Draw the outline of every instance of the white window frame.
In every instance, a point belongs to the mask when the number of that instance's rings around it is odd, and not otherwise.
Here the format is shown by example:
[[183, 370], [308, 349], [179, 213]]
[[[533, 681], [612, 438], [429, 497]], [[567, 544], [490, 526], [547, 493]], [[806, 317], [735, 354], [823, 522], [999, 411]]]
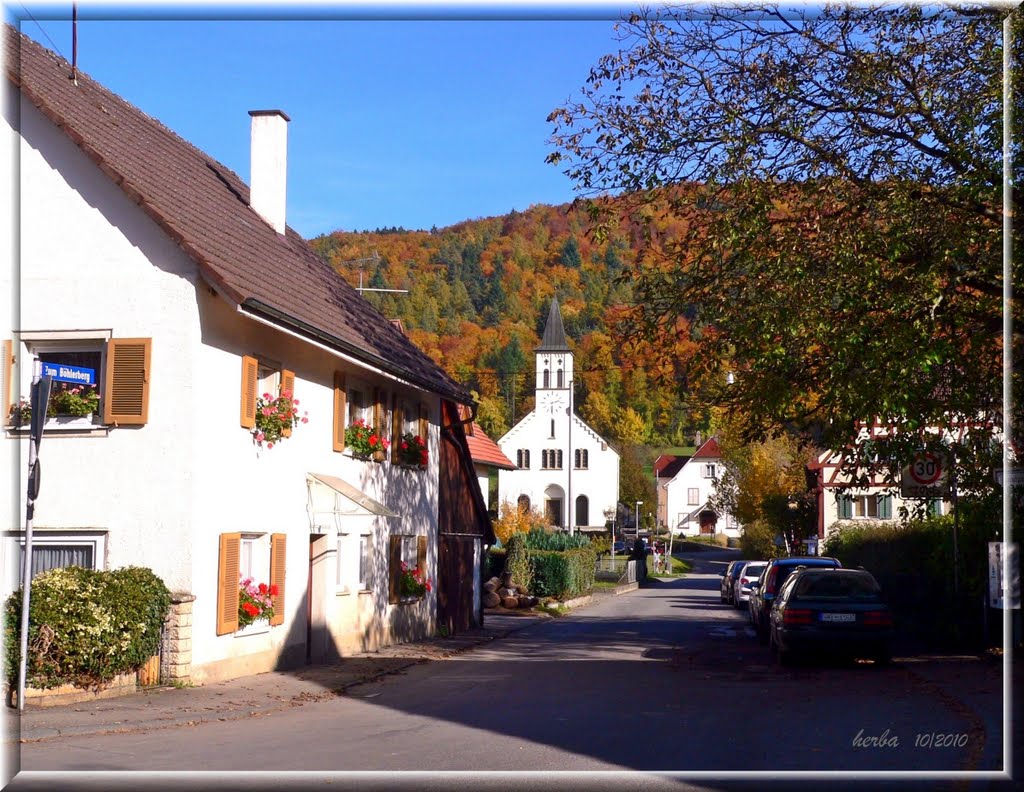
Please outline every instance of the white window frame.
[[710, 479], [716, 478], [716, 463], [705, 463], [703, 466], [703, 478]]
[[687, 490], [687, 505], [696, 506], [700, 506], [700, 491], [699, 487], [689, 487]]
[[[100, 399], [96, 412], [90, 416], [58, 416], [48, 417], [44, 426], [44, 431], [102, 431], [103, 392], [102, 387], [108, 346], [113, 334], [108, 328], [87, 330], [24, 332], [18, 334], [19, 340], [17, 358], [20, 362], [18, 376], [19, 392], [11, 394], [15, 404], [22, 398], [29, 398], [34, 371], [35, 361], [39, 354], [65, 351], [74, 352], [100, 352], [100, 361], [96, 373], [95, 389], [100, 393]], [[7, 415], [0, 417], [5, 426], [10, 425]], [[23, 425], [20, 430], [29, 431], [28, 425]]]
[[[270, 585], [270, 546], [269, 533], [249, 532], [242, 531], [240, 536], [239, 545], [239, 570], [240, 580], [246, 577], [251, 577], [256, 584], [263, 583]], [[255, 622], [238, 629], [233, 635], [237, 638], [270, 632], [270, 623]]]
[[852, 519], [879, 519], [879, 505], [877, 496], [872, 494], [852, 495]]
[[[372, 410], [372, 390], [367, 383], [361, 380], [356, 380], [349, 383], [347, 387], [347, 404], [346, 427], [352, 426], [357, 419], [362, 418], [368, 426], [372, 426], [373, 415]], [[358, 400], [354, 397], [358, 395]]]
[[[36, 528], [33, 532], [33, 551], [47, 545], [78, 546], [87, 546], [92, 548], [93, 569], [100, 570], [106, 569], [107, 559], [107, 531], [60, 531]], [[25, 545], [24, 531], [7, 531], [4, 536], [7, 545], [5, 549], [10, 560], [8, 567], [4, 574], [4, 595], [7, 596], [21, 586], [22, 563], [22, 551]]]
[[365, 531], [358, 534], [357, 565], [356, 579], [357, 583], [357, 588], [360, 593], [372, 593], [374, 547], [372, 531]]
[[282, 364], [262, 357], [257, 357], [257, 397], [262, 398], [268, 393], [272, 399], [276, 399], [280, 394]]

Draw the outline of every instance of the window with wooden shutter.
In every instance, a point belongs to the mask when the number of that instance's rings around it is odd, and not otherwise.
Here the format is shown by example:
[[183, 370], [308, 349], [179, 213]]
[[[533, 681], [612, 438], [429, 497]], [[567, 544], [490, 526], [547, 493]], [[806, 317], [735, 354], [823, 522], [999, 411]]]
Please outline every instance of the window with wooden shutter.
[[400, 461], [399, 451], [404, 431], [404, 408], [396, 393], [393, 397], [392, 434], [391, 461], [395, 463]]
[[151, 338], [113, 338], [108, 342], [106, 358], [105, 385], [103, 395], [103, 422], [107, 424], [130, 425], [145, 425], [148, 420], [148, 401], [150, 382]]
[[255, 419], [257, 398], [259, 363], [255, 357], [242, 356], [242, 365], [240, 399], [240, 423], [243, 428], [250, 429], [255, 428]]
[[271, 535], [270, 586], [277, 586], [277, 594], [272, 597], [272, 606], [274, 610], [274, 615], [270, 620], [271, 625], [279, 625], [284, 622], [285, 614], [286, 546], [286, 534], [276, 533]]
[[887, 520], [892, 519], [892, 505], [893, 501], [891, 495], [878, 495], [878, 518]]
[[[281, 372], [281, 395], [288, 394], [290, 398], [294, 399], [295, 373], [286, 369]], [[282, 431], [282, 437], [290, 437], [292, 433], [292, 426], [286, 426]]]
[[397, 603], [400, 598], [399, 578], [401, 573], [402, 551], [402, 537], [394, 535], [389, 537], [388, 573], [389, 583], [389, 603]]
[[15, 360], [13, 340], [4, 340], [0, 352], [2, 356], [2, 366], [0, 366], [0, 407], [0, 419], [4, 425], [9, 423], [10, 410], [17, 397], [14, 392], [13, 383], [13, 376]]
[[221, 635], [235, 632], [238, 628], [240, 552], [241, 534], [237, 533], [220, 534], [218, 574], [216, 634]]
[[334, 372], [334, 405], [333, 428], [333, 451], [342, 452], [346, 446], [345, 439], [347, 406], [346, 401], [345, 378], [344, 373], [338, 371]]

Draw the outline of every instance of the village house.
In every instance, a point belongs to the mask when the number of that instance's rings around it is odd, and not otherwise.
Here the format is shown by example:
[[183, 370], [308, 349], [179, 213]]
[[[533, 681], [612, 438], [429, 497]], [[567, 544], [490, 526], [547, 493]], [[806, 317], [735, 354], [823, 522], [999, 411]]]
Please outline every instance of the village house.
[[498, 485], [499, 505], [506, 502], [526, 510], [541, 509], [551, 525], [564, 529], [596, 532], [605, 531], [605, 523], [616, 512], [619, 489], [619, 455], [606, 441], [576, 415], [573, 394], [573, 354], [568, 346], [558, 301], [553, 299], [541, 343], [536, 352], [535, 408], [497, 441], [505, 457], [515, 463], [515, 469], [499, 470]]
[[[892, 480], [891, 471], [881, 466], [871, 469], [855, 468], [852, 472], [841, 451], [823, 451], [808, 467], [808, 481], [816, 495], [817, 507], [817, 538], [819, 547], [837, 527], [845, 523], [866, 525], [897, 521], [903, 509], [912, 514], [921, 509], [928, 515], [939, 516], [950, 513], [950, 478], [943, 459], [933, 454], [921, 454], [914, 464], [907, 467], [898, 480]], [[886, 438], [892, 430], [886, 423], [861, 424], [854, 440], [855, 444]]]
[[686, 536], [722, 534], [736, 539], [741, 533], [742, 527], [731, 513], [716, 508], [713, 502], [722, 468], [722, 457], [716, 438], [712, 437], [699, 446], [692, 456], [662, 455], [654, 463], [658, 496], [659, 518], [674, 534]]
[[[29, 433], [17, 420], [19, 399], [28, 397], [35, 363], [79, 371], [91, 408], [61, 410], [47, 420], [39, 457], [45, 474], [34, 514], [33, 572], [73, 564], [109, 569], [135, 564], [152, 569], [175, 595], [160, 664], [163, 679], [202, 683], [331, 659], [434, 633], [440, 623], [455, 631], [480, 622], [482, 546], [494, 542], [464, 431], [473, 397], [369, 305], [285, 223], [288, 115], [278, 110], [250, 111], [252, 150], [250, 183], [133, 106], [34, 42], [4, 26], [5, 132], [18, 189], [5, 191], [8, 239], [18, 239], [16, 266], [2, 274], [0, 320], [4, 332], [1, 388], [4, 450], [0, 465], [9, 520], [2, 549], [6, 593], [20, 585]], [[276, 587], [273, 619], [239, 628], [239, 581], [247, 577]], [[299, 420], [275, 443], [260, 435], [264, 408], [282, 396], [294, 398]], [[363, 458], [346, 433], [361, 421], [390, 445]], [[401, 563], [422, 569], [432, 586], [420, 596], [402, 596]], [[401, 451], [405, 436], [423, 438], [425, 452]]]

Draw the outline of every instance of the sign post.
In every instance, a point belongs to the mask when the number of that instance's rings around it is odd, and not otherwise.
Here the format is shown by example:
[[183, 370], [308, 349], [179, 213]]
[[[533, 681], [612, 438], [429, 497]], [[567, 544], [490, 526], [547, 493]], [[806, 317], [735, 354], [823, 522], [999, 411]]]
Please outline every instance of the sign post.
[[38, 454], [47, 412], [52, 380], [50, 376], [40, 376], [40, 364], [36, 359], [31, 391], [31, 413], [29, 448], [29, 478], [28, 482], [24, 554], [22, 574], [22, 603], [20, 641], [20, 652], [17, 703], [19, 712], [23, 712], [26, 682], [28, 638], [32, 568], [32, 532], [34, 504], [38, 496], [41, 476]]

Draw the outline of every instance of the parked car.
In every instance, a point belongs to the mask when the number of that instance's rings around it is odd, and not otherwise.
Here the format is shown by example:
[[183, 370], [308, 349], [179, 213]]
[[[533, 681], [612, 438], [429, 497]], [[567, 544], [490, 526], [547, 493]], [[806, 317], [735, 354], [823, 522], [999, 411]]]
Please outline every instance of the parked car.
[[612, 548], [614, 553], [618, 555], [624, 554], [628, 552], [626, 548], [626, 542], [619, 540], [613, 542]]
[[735, 560], [730, 562], [722, 573], [722, 580], [720, 586], [721, 603], [733, 603], [733, 595], [734, 585], [742, 568], [750, 561], [746, 560]]
[[734, 584], [732, 602], [736, 608], [746, 607], [751, 593], [751, 584], [757, 582], [768, 562], [750, 562], [743, 565]]
[[792, 571], [800, 566], [823, 568], [832, 568], [841, 567], [841, 563], [836, 558], [813, 556], [796, 556], [770, 559], [758, 582], [751, 585], [751, 592], [749, 598], [749, 618], [756, 631], [758, 640], [763, 644], [767, 645], [769, 641], [769, 617], [774, 600], [780, 588]]
[[792, 573], [780, 589], [770, 615], [770, 643], [780, 663], [787, 663], [794, 655], [815, 652], [873, 658], [878, 665], [887, 664], [891, 658], [891, 643], [894, 636], [893, 615], [883, 599], [879, 585], [870, 573], [862, 569], [801, 568]]

